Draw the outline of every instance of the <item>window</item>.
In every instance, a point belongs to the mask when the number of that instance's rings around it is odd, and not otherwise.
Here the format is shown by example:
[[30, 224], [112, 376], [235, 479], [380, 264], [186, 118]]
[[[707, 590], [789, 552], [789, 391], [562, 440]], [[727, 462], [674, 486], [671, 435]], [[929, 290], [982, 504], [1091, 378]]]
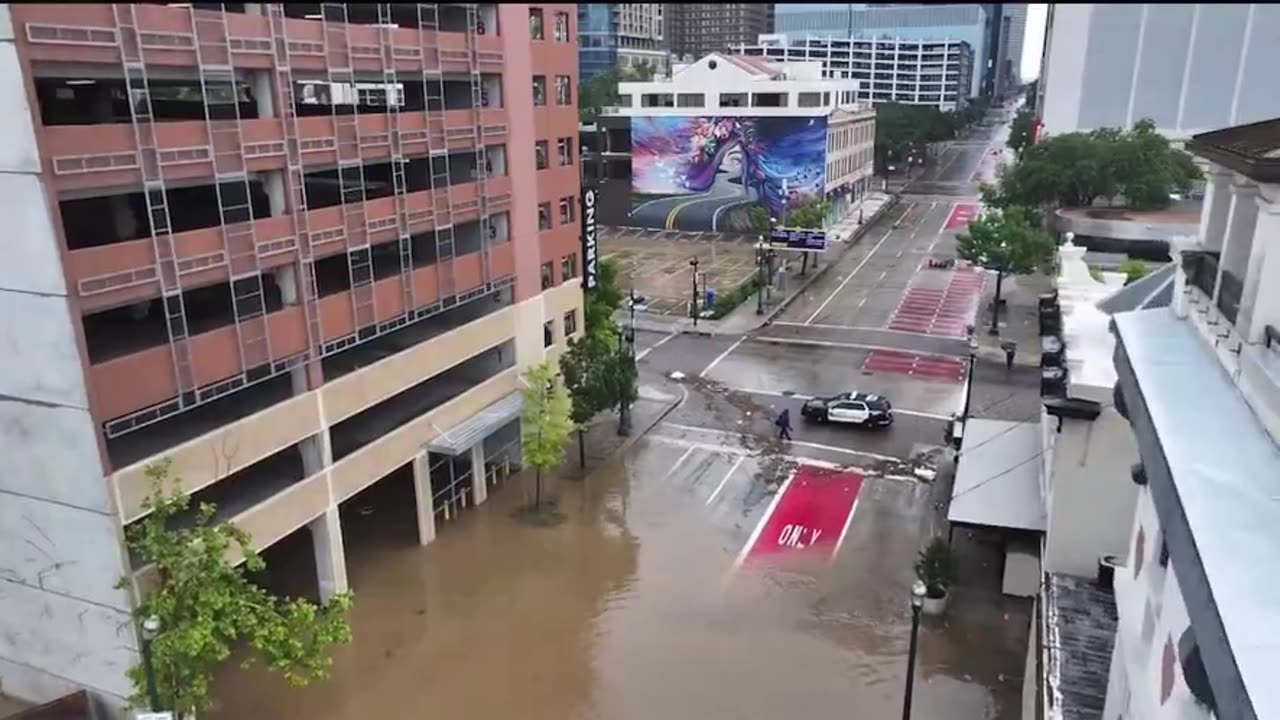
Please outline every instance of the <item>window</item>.
[[630, 94], [618, 94], [618, 107], [632, 107], [632, 98]]
[[559, 211], [560, 225], [568, 224], [573, 222], [575, 218], [575, 209], [574, 211], [575, 198], [571, 196], [567, 197], [561, 198], [559, 202]]
[[554, 343], [554, 320], [548, 320], [543, 325], [543, 336], [544, 348], [552, 346]]
[[541, 266], [541, 289], [544, 290], [551, 288], [554, 283], [554, 270], [553, 263], [549, 261], [543, 263]]
[[577, 261], [577, 254], [573, 253], [565, 256], [562, 260], [562, 278], [566, 280], [574, 278], [578, 276]]
[[549, 167], [548, 147], [548, 141], [537, 141], [535, 144], [535, 162], [537, 170], [545, 169]]
[[532, 40], [544, 40], [543, 10], [539, 8], [531, 8], [529, 11], [530, 35]]
[[751, 97], [752, 99], [752, 107], [787, 107], [787, 93], [753, 93]]
[[674, 107], [674, 95], [670, 93], [663, 93], [661, 94], [645, 94], [641, 96], [641, 107]]
[[721, 93], [719, 96], [719, 107], [747, 107], [747, 93]]
[[571, 137], [569, 138], [559, 138], [557, 141], [557, 147], [559, 162], [561, 166], [573, 165], [573, 142]]
[[800, 92], [798, 95], [797, 107], [822, 107], [822, 94], [817, 92]]
[[702, 108], [705, 104], [705, 95], [701, 93], [681, 93], [677, 95], [677, 107]]
[[554, 18], [554, 30], [553, 28], [554, 40], [557, 43], [567, 43], [569, 32], [569, 13], [557, 12]]
[[566, 338], [577, 333], [577, 312], [575, 308], [564, 314], [563, 320], [564, 334]]
[[571, 77], [567, 75], [555, 75], [555, 81], [556, 101], [557, 105], [572, 105]]
[[533, 76], [533, 101], [535, 106], [545, 106], [546, 102], [546, 81], [545, 76], [539, 75]]
[[538, 206], [538, 218], [539, 230], [549, 230], [552, 228], [550, 211], [551, 209], [549, 201], [548, 203], [543, 203]]

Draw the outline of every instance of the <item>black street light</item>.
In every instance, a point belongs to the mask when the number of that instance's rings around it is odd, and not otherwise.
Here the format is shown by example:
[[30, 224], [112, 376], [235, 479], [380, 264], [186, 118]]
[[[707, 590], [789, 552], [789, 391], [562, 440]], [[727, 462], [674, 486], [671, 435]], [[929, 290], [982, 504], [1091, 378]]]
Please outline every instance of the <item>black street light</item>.
[[692, 269], [692, 299], [691, 312], [693, 320], [693, 327], [696, 328], [698, 320], [698, 270], [699, 260], [695, 255], [689, 262]]
[[758, 236], [759, 239], [756, 250], [757, 271], [757, 304], [756, 315], [764, 315], [765, 272], [765, 265], [766, 259], [765, 242], [763, 236]]
[[911, 598], [912, 622], [908, 658], [908, 663], [903, 705], [903, 720], [910, 720], [913, 692], [914, 673], [918, 641], [918, 635], [921, 611], [926, 593], [926, 587], [922, 581], [918, 580], [913, 584]]
[[153, 615], [147, 617], [142, 621], [141, 630], [141, 648], [149, 707], [152, 712], [159, 712], [161, 708], [157, 687], [151, 646], [152, 642], [161, 630], [161, 623], [158, 617]]
[[[636, 296], [633, 286], [629, 291], [629, 305], [630, 323], [625, 332], [619, 332], [618, 349], [619, 357], [623, 357], [623, 340], [625, 335], [628, 345], [628, 350], [632, 368], [635, 368], [635, 312]], [[631, 417], [629, 403], [625, 395], [619, 399], [619, 420], [618, 435], [624, 437], [629, 436], [631, 432]]]
[[976, 339], [971, 336], [968, 343], [969, 355], [968, 374], [966, 380], [967, 384], [963, 417], [966, 423], [966, 428], [970, 413], [971, 402], [974, 379], [973, 381], [974, 372], [979, 345]]

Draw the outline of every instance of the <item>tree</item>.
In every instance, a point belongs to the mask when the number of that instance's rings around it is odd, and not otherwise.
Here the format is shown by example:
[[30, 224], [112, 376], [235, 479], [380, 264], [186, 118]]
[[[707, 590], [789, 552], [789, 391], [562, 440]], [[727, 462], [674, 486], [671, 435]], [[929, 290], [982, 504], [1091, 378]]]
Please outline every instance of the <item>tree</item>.
[[1024, 106], [1016, 114], [1011, 124], [1009, 138], [1006, 145], [1020, 156], [1025, 149], [1034, 143], [1034, 130], [1035, 116], [1033, 110]]
[[810, 229], [819, 229], [824, 227], [826, 218], [830, 211], [830, 204], [824, 199], [814, 199], [788, 212], [786, 218], [786, 226], [791, 228]]
[[619, 74], [614, 70], [607, 70], [598, 73], [579, 84], [579, 101], [580, 121], [585, 122], [592, 122], [601, 112], [603, 108], [618, 104], [618, 88]]
[[587, 423], [599, 413], [617, 404], [620, 398], [617, 391], [618, 385], [614, 376], [618, 360], [618, 351], [608, 332], [589, 332], [581, 337], [570, 340], [568, 349], [560, 358], [560, 368], [572, 403], [571, 418], [577, 431], [580, 467], [585, 467], [585, 431]]
[[1126, 258], [1120, 265], [1118, 270], [1126, 275], [1126, 285], [1131, 284], [1144, 277], [1150, 272], [1150, 268], [1143, 260], [1134, 258]]
[[555, 367], [549, 360], [527, 369], [523, 375], [522, 452], [524, 463], [535, 470], [535, 491], [534, 510], [540, 509], [542, 492], [542, 474], [558, 465], [562, 460], [569, 436], [573, 429], [571, 402], [563, 387], [557, 380]]
[[968, 230], [958, 236], [957, 253], [961, 258], [996, 272], [997, 282], [993, 305], [992, 334], [998, 334], [998, 320], [1003, 278], [1009, 275], [1028, 274], [1048, 263], [1054, 255], [1055, 243], [1048, 233], [1030, 224], [1027, 210], [1020, 208], [1007, 208], [1003, 210], [991, 210], [969, 225]]
[[[327, 677], [332, 662], [327, 652], [334, 645], [349, 642], [351, 635], [345, 615], [353, 600], [349, 593], [336, 595], [322, 606], [301, 598], [280, 598], [250, 581], [249, 574], [263, 570], [265, 563], [252, 547], [250, 535], [228, 522], [215, 522], [216, 506], [201, 502], [190, 526], [180, 526], [175, 520], [189, 508], [190, 498], [175, 481], [173, 490], [166, 490], [170, 466], [167, 460], [146, 468], [154, 488], [143, 505], [150, 513], [126, 531], [128, 545], [145, 566], [152, 566], [157, 581], [133, 613], [138, 624], [151, 617], [159, 621], [160, 630], [150, 644], [158, 698], [181, 719], [211, 708], [210, 685], [215, 669], [231, 655], [232, 648], [243, 642], [252, 652], [245, 665], [259, 659], [296, 687]], [[146, 669], [141, 663], [127, 670], [135, 690], [133, 701], [140, 704], [147, 699]], [[244, 558], [243, 566], [232, 564], [236, 553]], [[127, 587], [132, 580], [122, 577], [118, 587]]]
[[1023, 207], [1043, 212], [1053, 207], [1088, 207], [1100, 198], [1122, 197], [1135, 208], [1155, 208], [1167, 206], [1172, 192], [1185, 192], [1200, 175], [1193, 163], [1158, 134], [1151, 120], [1141, 120], [1129, 132], [1106, 127], [1086, 133], [1069, 133], [1051, 137], [1024, 148], [1017, 164], [1005, 170], [997, 187], [984, 193], [984, 199], [995, 207]]
[[597, 262], [597, 286], [586, 295], [584, 312], [587, 332], [594, 332], [598, 328], [609, 328], [611, 332], [617, 332], [617, 326], [614, 315], [621, 308], [624, 295], [618, 284], [618, 268], [614, 259], [604, 259]]
[[747, 211], [748, 221], [752, 230], [758, 234], [767, 236], [771, 233], [772, 225], [771, 218], [769, 212], [764, 208], [758, 205], [751, 205]]
[[641, 61], [624, 70], [621, 74], [621, 80], [629, 82], [647, 82], [653, 79], [657, 73], [657, 69], [654, 65], [647, 61]]

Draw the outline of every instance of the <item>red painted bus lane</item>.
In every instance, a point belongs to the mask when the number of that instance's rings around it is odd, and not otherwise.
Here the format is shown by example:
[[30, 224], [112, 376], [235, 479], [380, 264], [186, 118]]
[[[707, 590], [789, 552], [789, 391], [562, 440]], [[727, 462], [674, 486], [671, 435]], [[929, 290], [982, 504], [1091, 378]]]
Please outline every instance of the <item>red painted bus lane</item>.
[[981, 209], [980, 205], [973, 203], [956, 203], [952, 207], [947, 217], [944, 222], [943, 229], [945, 231], [965, 228], [976, 218]]
[[819, 552], [834, 556], [852, 517], [864, 477], [858, 473], [821, 467], [809, 464], [800, 464], [780, 492], [780, 496], [766, 513], [752, 538], [744, 549], [740, 559], [746, 560], [792, 552]]

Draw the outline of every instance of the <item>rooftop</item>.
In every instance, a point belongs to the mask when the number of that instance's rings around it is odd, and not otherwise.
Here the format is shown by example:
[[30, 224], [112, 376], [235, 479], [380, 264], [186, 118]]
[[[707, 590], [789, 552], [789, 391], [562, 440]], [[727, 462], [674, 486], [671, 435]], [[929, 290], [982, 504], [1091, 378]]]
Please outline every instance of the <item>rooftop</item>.
[[1108, 315], [1136, 310], [1167, 307], [1171, 304], [1177, 264], [1170, 262], [1099, 301], [1096, 305], [1100, 310]]
[[1057, 283], [1063, 321], [1063, 339], [1067, 349], [1067, 358], [1072, 396], [1098, 400], [1098, 392], [1078, 391], [1080, 387], [1090, 387], [1104, 390], [1108, 401], [1116, 379], [1112, 356], [1116, 341], [1109, 330], [1109, 315], [1098, 307], [1099, 302], [1123, 288], [1124, 276], [1118, 273], [1102, 273], [1106, 282], [1101, 282], [1093, 278], [1084, 260], [1086, 248], [1067, 243], [1059, 248], [1059, 272]]
[[1053, 702], [1048, 715], [1049, 720], [1097, 720], [1102, 717], [1108, 682], [1111, 657], [1116, 634], [1117, 616], [1113, 594], [1090, 581], [1072, 576], [1050, 573], [1045, 589], [1046, 638], [1042, 638], [1048, 653], [1045, 671], [1045, 691]]
[[1187, 151], [1218, 163], [1260, 182], [1280, 183], [1280, 117], [1269, 120], [1212, 131], [1195, 135], [1186, 146]]
[[1143, 460], [1162, 525], [1167, 528], [1171, 554], [1211, 680], [1225, 716], [1232, 716], [1226, 702], [1250, 703], [1257, 718], [1280, 718], [1280, 684], [1275, 683], [1275, 666], [1280, 660], [1280, 578], [1259, 568], [1270, 568], [1280, 554], [1280, 451], [1226, 371], [1194, 327], [1163, 308], [1116, 314], [1114, 321], [1120, 349], [1115, 360], [1124, 373], [1124, 396], [1129, 403], [1141, 405], [1128, 411], [1142, 447], [1144, 434], [1158, 438], [1158, 454], [1144, 449]]

